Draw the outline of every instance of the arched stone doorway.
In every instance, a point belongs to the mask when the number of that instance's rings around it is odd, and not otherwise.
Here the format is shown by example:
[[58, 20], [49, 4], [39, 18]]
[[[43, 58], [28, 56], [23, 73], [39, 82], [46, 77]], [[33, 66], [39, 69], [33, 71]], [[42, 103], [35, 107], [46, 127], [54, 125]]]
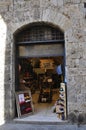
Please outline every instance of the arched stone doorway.
[[[16, 83], [15, 87], [16, 86], [15, 90], [18, 91], [24, 91], [28, 89], [26, 88], [29, 88], [32, 94], [33, 101], [34, 103], [37, 96], [37, 98], [38, 103], [34, 106], [36, 106], [36, 109], [40, 108], [38, 104], [40, 103], [44, 104], [49, 103], [51, 104], [52, 100], [52, 94], [53, 96], [53, 100], [54, 102], [52, 108], [55, 104], [55, 103], [59, 98], [59, 94], [60, 84], [61, 82], [65, 82], [65, 59], [64, 34], [60, 29], [48, 24], [46, 24], [42, 22], [38, 23], [36, 23], [28, 25], [21, 29], [14, 35], [15, 39], [16, 57], [16, 64], [15, 68], [16, 72], [15, 79]], [[49, 98], [48, 100], [49, 96], [48, 94], [48, 98], [43, 97], [43, 101], [41, 98], [42, 92], [43, 90], [47, 85], [48, 87], [46, 88], [50, 89], [51, 94], [50, 95], [50, 100]], [[46, 74], [52, 79], [52, 83], [48, 84], [44, 84], [43, 81]], [[30, 81], [28, 85], [28, 83], [21, 85], [20, 80], [21, 75], [23, 75], [23, 79], [25, 83], [26, 82]], [[57, 66], [61, 66], [61, 71], [62, 71], [59, 75], [57, 71]], [[29, 76], [30, 76], [33, 78], [27, 81], [26, 81], [25, 77], [30, 78]], [[21, 69], [21, 73], [20, 75], [19, 69], [19, 65]], [[51, 88], [49, 88], [49, 84]], [[36, 91], [38, 92], [36, 95]], [[57, 97], [54, 96], [58, 95], [57, 96]]]

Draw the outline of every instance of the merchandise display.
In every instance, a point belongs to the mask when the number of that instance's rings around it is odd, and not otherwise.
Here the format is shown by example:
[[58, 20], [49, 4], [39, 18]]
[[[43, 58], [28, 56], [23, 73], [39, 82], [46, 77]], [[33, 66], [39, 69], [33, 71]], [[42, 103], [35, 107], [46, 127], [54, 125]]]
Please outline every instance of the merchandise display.
[[21, 92], [16, 92], [16, 99], [17, 109], [18, 117], [24, 116], [34, 112], [34, 110], [32, 100], [31, 92], [29, 91], [19, 91]]
[[40, 92], [38, 102], [47, 102], [45, 103], [50, 102], [52, 101], [52, 87], [53, 83], [52, 82], [52, 78], [48, 75], [47, 74], [47, 73], [43, 76], [40, 87]]
[[57, 100], [56, 109], [56, 113], [60, 119], [64, 120], [65, 118], [66, 120], [66, 94], [65, 83], [61, 83], [60, 85], [59, 94], [59, 99]]
[[[19, 70], [22, 70], [20, 71], [19, 72], [19, 90], [17, 91], [31, 91], [32, 97], [34, 97], [33, 102], [34, 104], [36, 101], [36, 110], [40, 105], [41, 103], [47, 107], [47, 105], [51, 104], [51, 107], [55, 109], [51, 112], [54, 113], [58, 116], [57, 117], [63, 120], [66, 118], [66, 98], [65, 85], [66, 84], [62, 83], [64, 78], [64, 74], [62, 66], [63, 57], [52, 57], [48, 58], [44, 57], [46, 58], [29, 58], [23, 59], [21, 58], [19, 62]], [[24, 102], [21, 104], [20, 105], [21, 115], [33, 112], [32, 103], [32, 99], [28, 99], [30, 98], [27, 96], [24, 97]], [[57, 73], [57, 67], [61, 72], [62, 73]]]
[[52, 92], [51, 88], [42, 88], [39, 95], [39, 99], [38, 102], [42, 102], [40, 103], [45, 102], [48, 103], [46, 102], [51, 102], [52, 100]]

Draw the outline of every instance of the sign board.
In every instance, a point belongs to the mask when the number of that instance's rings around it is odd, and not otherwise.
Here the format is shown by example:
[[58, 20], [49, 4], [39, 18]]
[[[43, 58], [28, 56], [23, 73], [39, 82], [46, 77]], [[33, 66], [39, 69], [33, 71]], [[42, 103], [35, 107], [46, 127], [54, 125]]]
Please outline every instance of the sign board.
[[31, 93], [30, 91], [19, 91], [21, 92], [16, 92], [15, 94], [16, 98], [16, 102], [17, 108], [18, 117], [24, 116], [34, 112], [32, 100]]

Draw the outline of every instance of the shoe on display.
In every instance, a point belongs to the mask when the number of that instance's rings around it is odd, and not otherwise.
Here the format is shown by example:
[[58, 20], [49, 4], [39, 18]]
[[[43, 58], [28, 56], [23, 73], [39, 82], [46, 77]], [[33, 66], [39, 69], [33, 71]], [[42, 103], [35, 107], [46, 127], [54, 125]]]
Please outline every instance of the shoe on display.
[[59, 102], [60, 105], [64, 105], [64, 102], [62, 101]]
[[64, 108], [59, 108], [60, 111], [64, 111]]
[[63, 88], [61, 86], [60, 91], [63, 91]]
[[56, 108], [56, 114], [64, 113], [64, 109], [65, 108], [61, 107], [61, 105], [57, 105]]
[[60, 96], [64, 96], [64, 93], [60, 93]]
[[65, 91], [59, 91], [60, 94], [65, 94]]
[[64, 104], [60, 103], [58, 104], [62, 107], [64, 107]]
[[62, 94], [59, 95], [60, 98], [64, 98], [64, 95]]
[[61, 101], [65, 101], [65, 98], [64, 97], [60, 97]]
[[64, 102], [64, 97], [63, 99], [61, 98], [58, 100]]
[[60, 110], [55, 113], [58, 114], [64, 113], [64, 111], [60, 111]]

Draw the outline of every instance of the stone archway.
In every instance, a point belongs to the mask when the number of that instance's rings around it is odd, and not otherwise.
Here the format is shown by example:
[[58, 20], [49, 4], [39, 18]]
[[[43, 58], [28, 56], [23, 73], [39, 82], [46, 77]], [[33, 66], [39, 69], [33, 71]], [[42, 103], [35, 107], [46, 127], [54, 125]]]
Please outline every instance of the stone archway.
[[[66, 35], [66, 33], [71, 27], [71, 23], [69, 19], [67, 17], [60, 13], [56, 13], [53, 11], [51, 11], [52, 17], [47, 17], [46, 15], [46, 20], [44, 15], [42, 18], [43, 19], [35, 20], [34, 18], [29, 21], [27, 20], [19, 24], [16, 24], [15, 22], [15, 29], [13, 26], [12, 29], [13, 34], [17, 33], [17, 31], [22, 29], [23, 28], [28, 25], [33, 24], [37, 22], [40, 22], [38, 23], [42, 22], [46, 24], [46, 23], [51, 25], [57, 28], [57, 27], [60, 28]], [[67, 42], [65, 38], [65, 49], [67, 45], [66, 44], [66, 43]], [[54, 18], [54, 22], [53, 20]]]
[[[18, 43], [20, 44], [22, 42], [24, 48], [25, 44], [25, 41], [27, 45], [25, 48], [27, 49], [28, 46], [29, 51], [28, 49], [28, 54], [25, 55], [23, 52], [24, 55], [23, 56], [19, 50], [19, 55], [17, 55], [18, 59], [19, 62], [19, 57], [21, 57], [21, 59], [25, 57], [25, 56], [29, 58], [32, 57], [48, 57], [50, 56], [55, 58], [55, 56], [61, 57], [60, 56], [64, 57], [64, 49], [61, 49], [65, 47], [61, 47], [64, 46], [64, 34], [61, 30], [57, 28], [53, 25], [47, 23], [41, 22], [40, 23], [39, 22], [35, 23], [32, 23], [25, 27], [24, 29], [24, 26], [22, 30], [22, 28], [15, 34], [16, 44], [15, 42], [16, 48], [19, 48], [21, 45], [18, 45]], [[33, 45], [32, 45], [33, 43], [35, 47], [39, 42], [39, 44], [40, 46], [36, 46], [38, 47], [34, 49], [31, 49]], [[30, 39], [28, 40], [23, 41], [23, 39], [26, 33], [26, 37], [27, 35], [27, 31], [28, 33], [28, 37], [24, 39]], [[48, 49], [45, 48], [43, 44], [47, 44], [46, 45], [46, 47], [48, 46], [48, 48]], [[44, 32], [43, 34], [45, 35], [41, 35], [41, 31], [45, 31]], [[40, 50], [41, 48], [40, 47], [42, 45], [43, 45], [42, 48], [41, 53]], [[37, 34], [38, 34], [38, 33], [39, 31], [39, 35], [37, 35], [37, 37], [34, 36]], [[53, 38], [53, 36], [57, 36], [56, 38]], [[51, 47], [49, 47], [48, 45], [50, 44]], [[58, 45], [62, 45], [62, 46], [58, 46]], [[46, 34], [46, 39], [45, 37]], [[18, 61], [17, 63], [19, 64]], [[17, 87], [16, 90], [18, 89]], [[29, 29], [29, 33], [28, 31]], [[32, 37], [33, 35], [34, 37]], [[42, 49], [44, 48], [44, 50]], [[17, 50], [16, 52], [18, 52]], [[38, 29], [38, 32], [37, 31]], [[36, 31], [36, 34], [35, 33]], [[47, 32], [49, 33], [46, 33]], [[54, 32], [54, 35], [53, 34]], [[54, 43], [55, 42], [57, 43]], [[37, 49], [39, 50], [36, 50]], [[43, 50], [43, 53], [42, 51]], [[17, 68], [16, 69], [17, 71]]]
[[[64, 15], [59, 13], [57, 15], [57, 13], [54, 15], [53, 16], [54, 11], [52, 11], [51, 14], [52, 14], [52, 18], [48, 17], [50, 18], [45, 19], [44, 15], [42, 18], [43, 19], [35, 20], [34, 18], [29, 21], [30, 20], [24, 20], [22, 23], [21, 21], [17, 24], [16, 22], [14, 23], [11, 22], [9, 27], [8, 25], [8, 31], [9, 29], [7, 36], [8, 38], [7, 43], [9, 43], [11, 45], [10, 48], [12, 56], [11, 58], [10, 67], [11, 69], [10, 74], [11, 78], [11, 82], [9, 82], [10, 87], [11, 86], [9, 90], [5, 90], [7, 91], [5, 92], [9, 94], [10, 92], [10, 103], [8, 98], [8, 100], [5, 100], [5, 106], [9, 105], [9, 111], [6, 110], [6, 107], [5, 109], [7, 112], [8, 113], [4, 115], [6, 116], [4, 116], [6, 120], [8, 120], [14, 117], [15, 113], [14, 107], [15, 101], [15, 88], [14, 90], [15, 84], [14, 86], [15, 82], [15, 79], [14, 74], [15, 76], [15, 71], [14, 67], [15, 69], [15, 65], [14, 60], [15, 60], [14, 56], [15, 58], [14, 43], [13, 45], [14, 40], [13, 37], [14, 33], [15, 33], [19, 30], [25, 26], [30, 24], [32, 23], [39, 22], [43, 22], [51, 25], [55, 27], [58, 27], [65, 32], [69, 29], [70, 26], [71, 28], [71, 23], [69, 19], [65, 16]], [[54, 21], [52, 20], [55, 19]], [[66, 41], [65, 42], [66, 44]]]

